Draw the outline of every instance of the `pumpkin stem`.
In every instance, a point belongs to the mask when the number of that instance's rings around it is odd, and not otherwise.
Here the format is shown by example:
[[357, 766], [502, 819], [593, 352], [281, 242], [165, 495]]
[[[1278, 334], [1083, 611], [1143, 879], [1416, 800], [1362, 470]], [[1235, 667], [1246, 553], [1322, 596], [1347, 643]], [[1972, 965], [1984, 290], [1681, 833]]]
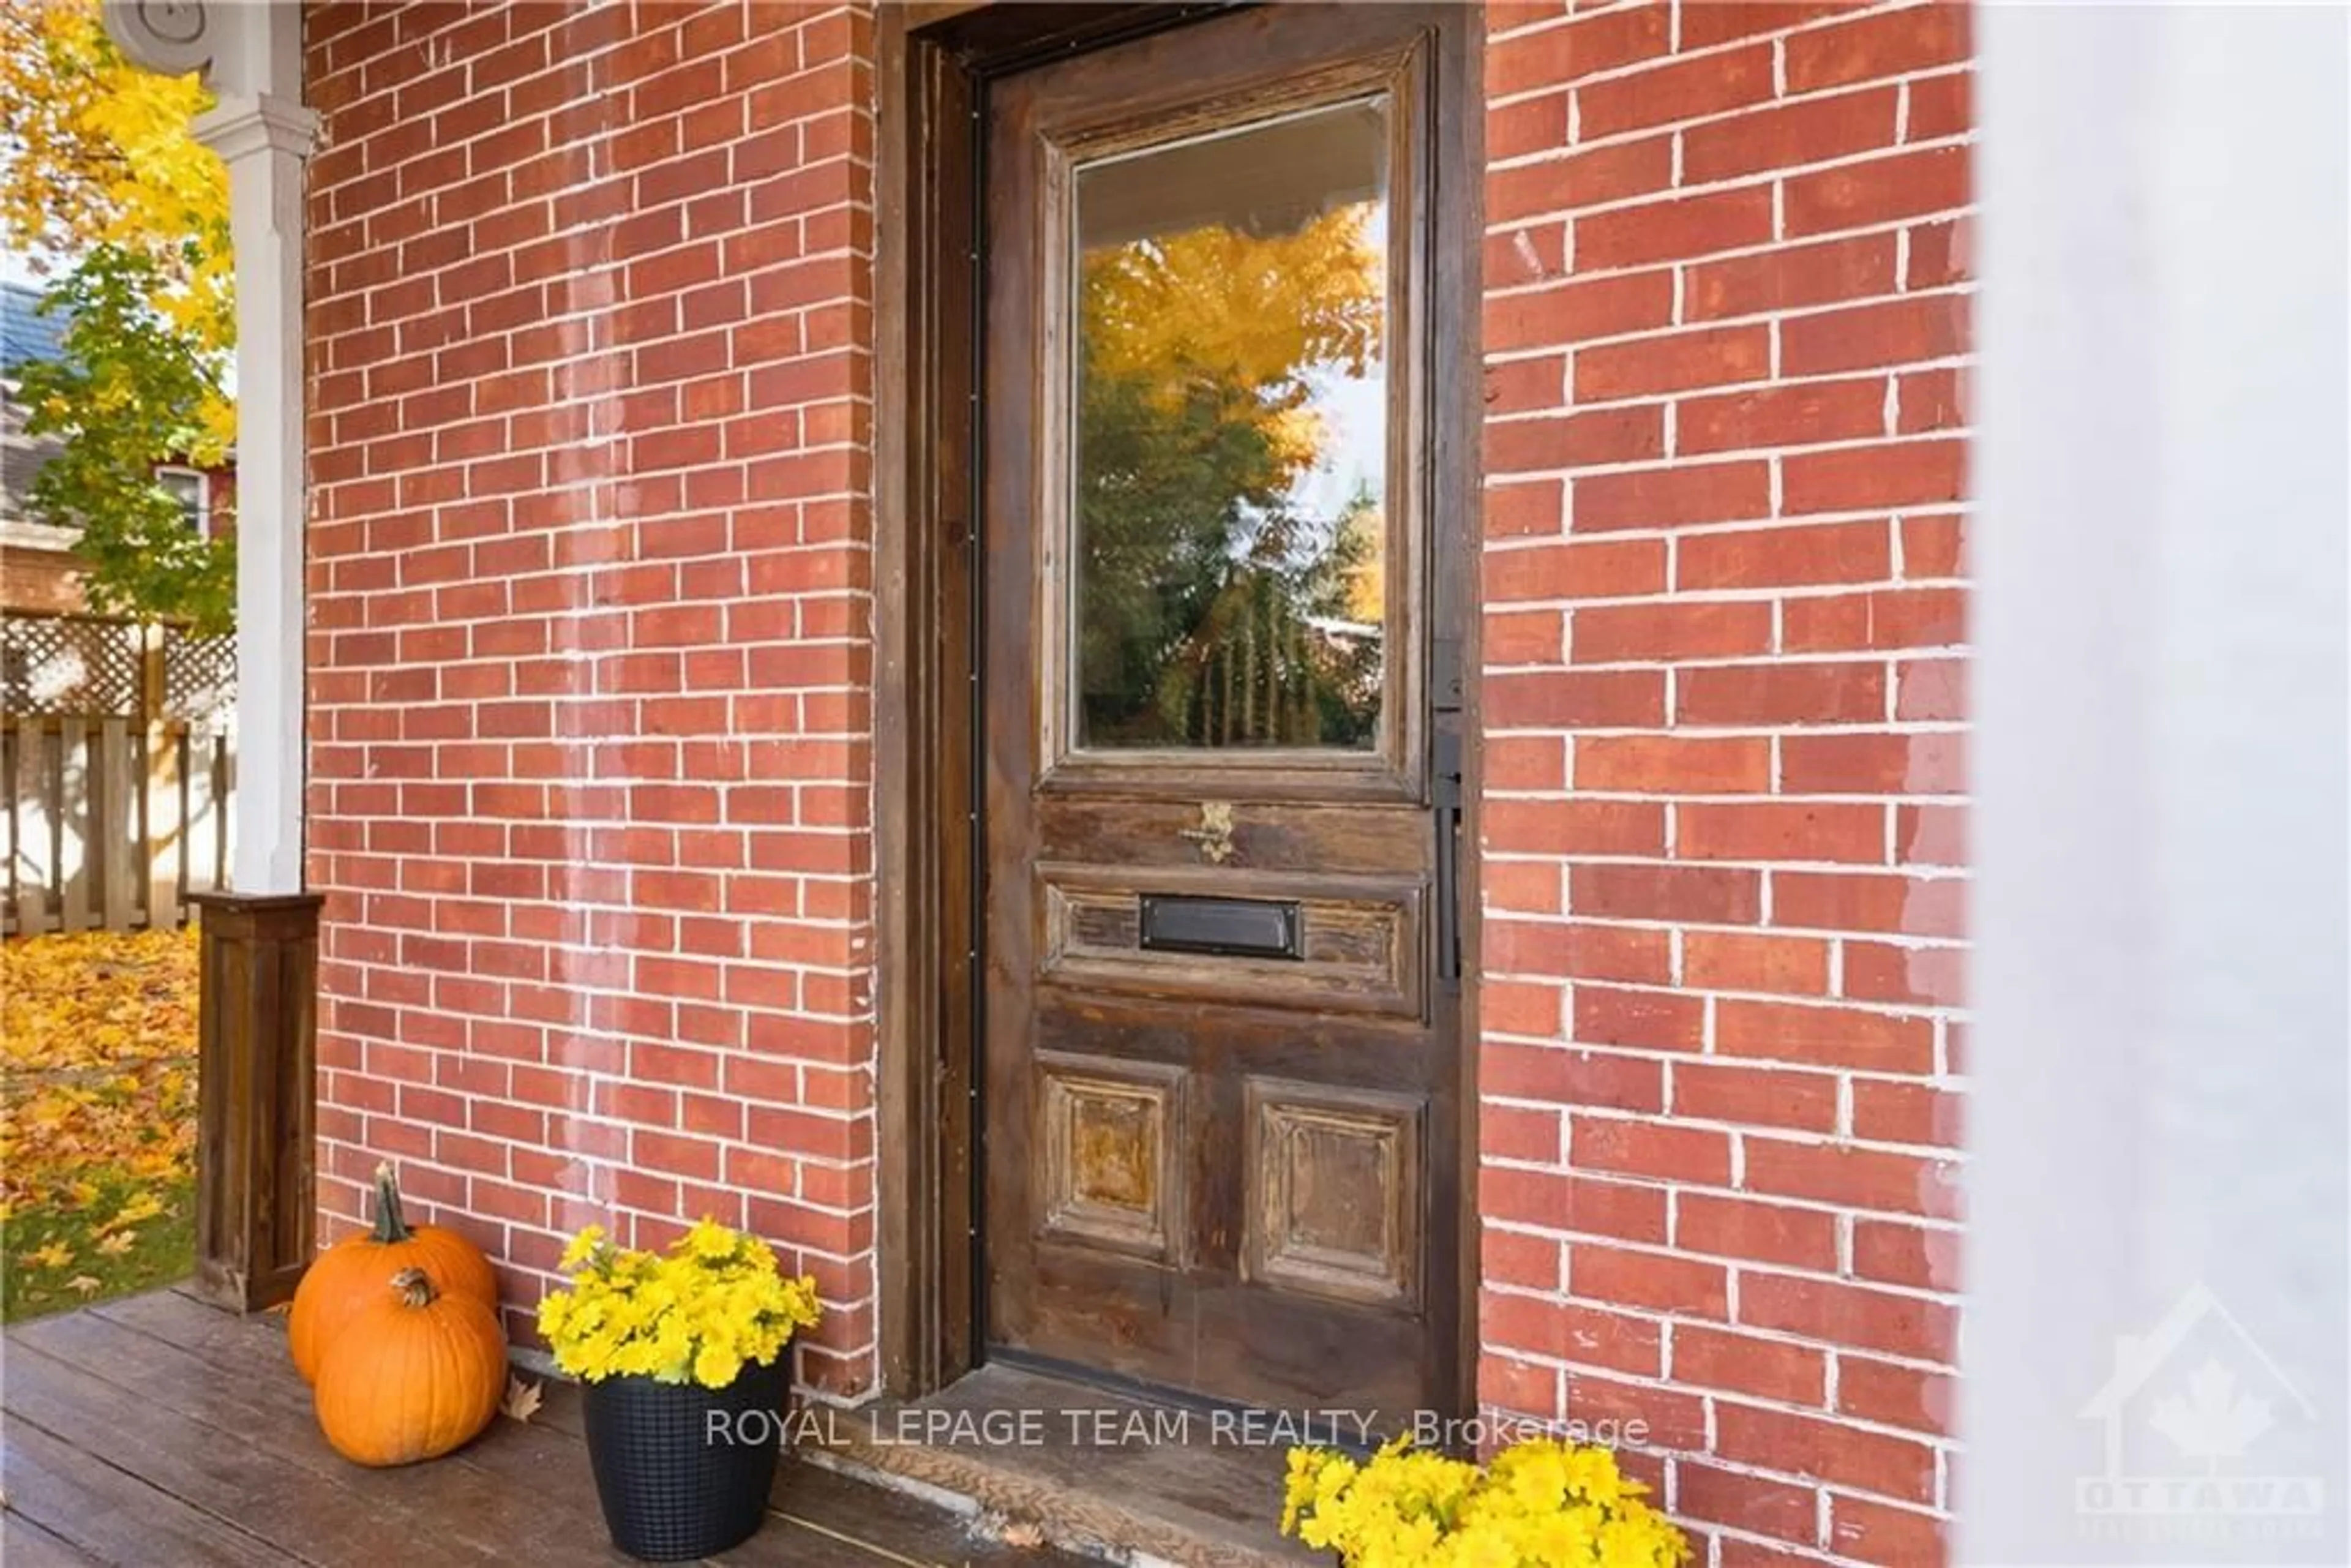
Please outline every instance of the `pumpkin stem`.
[[403, 1217], [392, 1166], [389, 1162], [379, 1163], [375, 1172], [376, 1210], [372, 1239], [380, 1244], [394, 1244], [410, 1240], [411, 1234]]
[[392, 1277], [390, 1282], [393, 1289], [399, 1292], [406, 1305], [413, 1308], [420, 1308], [429, 1305], [439, 1295], [428, 1275], [423, 1269], [412, 1267], [401, 1270]]

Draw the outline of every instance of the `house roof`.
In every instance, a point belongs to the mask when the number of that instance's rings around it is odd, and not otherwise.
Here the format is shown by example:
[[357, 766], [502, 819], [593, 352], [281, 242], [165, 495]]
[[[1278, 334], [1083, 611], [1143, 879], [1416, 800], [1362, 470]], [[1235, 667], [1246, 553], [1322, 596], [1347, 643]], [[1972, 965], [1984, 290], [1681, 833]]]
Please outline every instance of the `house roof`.
[[0, 283], [0, 371], [13, 372], [16, 367], [26, 361], [53, 360], [62, 355], [65, 323], [59, 317], [40, 315], [37, 308], [43, 291], [21, 282]]
[[[14, 394], [0, 399], [0, 526], [14, 529], [32, 526], [27, 500], [36, 476], [62, 446], [55, 437], [30, 437], [24, 429], [28, 411]], [[0, 377], [13, 382], [18, 367], [26, 362], [57, 358], [62, 352], [63, 320], [37, 313], [41, 289], [14, 281], [0, 283]], [[12, 546], [24, 546], [26, 539], [14, 537]]]

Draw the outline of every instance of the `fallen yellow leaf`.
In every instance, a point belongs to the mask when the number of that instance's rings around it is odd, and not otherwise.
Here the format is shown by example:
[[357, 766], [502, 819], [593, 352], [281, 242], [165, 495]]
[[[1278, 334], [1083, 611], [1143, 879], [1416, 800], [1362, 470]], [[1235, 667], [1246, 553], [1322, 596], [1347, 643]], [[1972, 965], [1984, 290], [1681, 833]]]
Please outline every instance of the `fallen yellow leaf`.
[[100, 1228], [105, 1232], [141, 1223], [163, 1213], [163, 1205], [151, 1193], [142, 1192], [127, 1204]]
[[53, 1240], [43, 1248], [21, 1256], [21, 1260], [29, 1267], [43, 1270], [61, 1269], [72, 1263], [75, 1258], [73, 1250], [62, 1242]]
[[519, 1422], [528, 1423], [540, 1407], [542, 1397], [542, 1385], [538, 1384], [526, 1384], [518, 1378], [510, 1376], [501, 1406], [502, 1413]]
[[[0, 943], [0, 1213], [19, 1214], [62, 1206], [87, 1209], [122, 1175], [162, 1185], [190, 1180], [193, 1165], [196, 934], [191, 929], [128, 933], [95, 932], [45, 936]], [[141, 1207], [153, 1199], [133, 1197], [109, 1228], [118, 1228], [161, 1211]]]

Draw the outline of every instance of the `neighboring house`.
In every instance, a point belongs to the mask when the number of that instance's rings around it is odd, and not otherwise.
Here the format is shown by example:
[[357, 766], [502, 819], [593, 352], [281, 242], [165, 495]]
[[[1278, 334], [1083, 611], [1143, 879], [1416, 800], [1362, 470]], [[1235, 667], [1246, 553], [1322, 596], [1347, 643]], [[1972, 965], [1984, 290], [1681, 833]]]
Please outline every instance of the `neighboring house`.
[[[25, 430], [28, 413], [20, 395], [19, 368], [26, 363], [57, 358], [63, 351], [64, 324], [38, 309], [42, 291], [19, 282], [0, 283], [0, 611], [69, 613], [84, 609], [81, 576], [85, 565], [74, 552], [78, 530], [37, 520], [29, 505], [34, 480], [63, 443], [52, 436], [31, 436]], [[234, 469], [169, 465], [158, 469], [157, 479], [179, 500], [189, 528], [206, 533], [228, 526], [234, 505]]]
[[60, 352], [61, 328], [55, 319], [37, 313], [39, 290], [14, 282], [0, 284], [0, 610], [68, 612], [82, 607], [78, 566], [72, 553], [75, 532], [34, 521], [27, 508], [32, 482], [59, 444], [54, 438], [30, 436], [25, 432], [27, 412], [19, 394], [18, 368], [25, 363], [54, 358]]

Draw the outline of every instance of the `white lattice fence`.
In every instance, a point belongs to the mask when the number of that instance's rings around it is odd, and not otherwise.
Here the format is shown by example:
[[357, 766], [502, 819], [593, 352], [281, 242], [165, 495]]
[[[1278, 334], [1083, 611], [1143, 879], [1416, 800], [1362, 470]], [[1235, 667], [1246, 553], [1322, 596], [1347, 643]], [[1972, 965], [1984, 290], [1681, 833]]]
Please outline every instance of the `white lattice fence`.
[[9, 935], [176, 925], [187, 917], [189, 894], [222, 884], [228, 862], [228, 806], [235, 771], [231, 717], [234, 692], [233, 640], [83, 617], [9, 616], [0, 625], [0, 805], [5, 805], [6, 873], [0, 924]]

